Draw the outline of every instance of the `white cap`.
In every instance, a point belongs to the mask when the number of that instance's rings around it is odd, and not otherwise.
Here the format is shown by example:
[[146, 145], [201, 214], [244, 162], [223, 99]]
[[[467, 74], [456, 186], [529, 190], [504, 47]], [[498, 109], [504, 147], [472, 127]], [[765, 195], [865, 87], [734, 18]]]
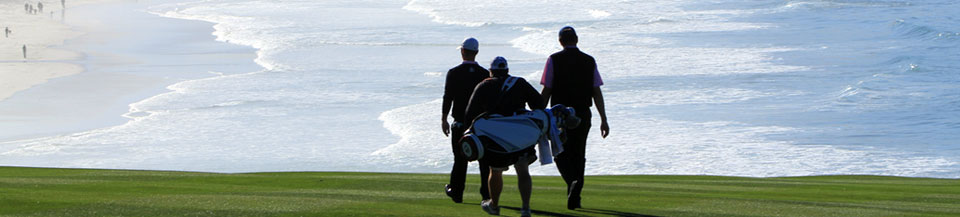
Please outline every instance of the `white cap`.
[[477, 39], [470, 37], [470, 38], [465, 38], [460, 47], [460, 48], [468, 50], [477, 51], [478, 51], [479, 43]]
[[497, 56], [491, 63], [490, 70], [507, 70], [508, 68], [507, 60], [505, 58], [501, 56]]

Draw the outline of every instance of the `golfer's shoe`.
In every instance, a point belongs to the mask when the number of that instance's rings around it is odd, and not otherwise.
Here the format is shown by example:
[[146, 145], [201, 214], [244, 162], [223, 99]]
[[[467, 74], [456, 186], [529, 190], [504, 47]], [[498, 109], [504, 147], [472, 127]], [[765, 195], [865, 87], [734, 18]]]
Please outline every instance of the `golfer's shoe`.
[[521, 209], [521, 217], [530, 217], [531, 215], [531, 211], [528, 207], [527, 209]]
[[494, 208], [494, 207], [491, 206], [491, 200], [489, 200], [481, 202], [481, 206], [484, 211], [491, 215], [499, 215], [500, 211], [499, 207]]
[[576, 180], [571, 183], [571, 184], [568, 190], [567, 201], [567, 209], [572, 210], [579, 208], [581, 208], [579, 195], [574, 195], [574, 192], [576, 188], [580, 183]]
[[462, 195], [463, 195], [461, 191], [457, 191], [457, 189], [455, 189], [449, 184], [448, 183], [445, 187], [445, 191], [446, 195], [452, 199], [455, 203], [462, 203]]

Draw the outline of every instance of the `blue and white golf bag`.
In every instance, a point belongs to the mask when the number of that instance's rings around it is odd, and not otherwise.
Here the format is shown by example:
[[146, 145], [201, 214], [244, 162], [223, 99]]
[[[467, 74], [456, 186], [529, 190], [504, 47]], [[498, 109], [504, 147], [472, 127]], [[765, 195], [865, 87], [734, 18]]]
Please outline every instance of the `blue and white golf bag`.
[[580, 120], [577, 116], [573, 108], [560, 105], [556, 105], [548, 109], [518, 112], [511, 116], [504, 116], [497, 114], [485, 114], [475, 119], [470, 128], [461, 139], [462, 151], [469, 161], [482, 159], [485, 152], [495, 152], [506, 154], [517, 152], [539, 144], [540, 160], [542, 164], [552, 163], [552, 158], [563, 151], [562, 144], [565, 140], [565, 130], [574, 128], [579, 125]]

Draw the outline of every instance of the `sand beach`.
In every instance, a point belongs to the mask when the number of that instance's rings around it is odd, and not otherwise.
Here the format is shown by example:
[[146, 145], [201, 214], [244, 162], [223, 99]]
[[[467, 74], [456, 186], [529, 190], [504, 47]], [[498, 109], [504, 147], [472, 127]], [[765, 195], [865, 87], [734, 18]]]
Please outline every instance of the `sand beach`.
[[[215, 76], [221, 73], [254, 72], [258, 67], [252, 60], [257, 56], [252, 48], [215, 41], [212, 24], [207, 22], [166, 18], [148, 13], [145, 2], [118, 0], [66, 0], [67, 10], [63, 12], [59, 1], [27, 2], [31, 4], [44, 3], [44, 13], [28, 14], [22, 1], [0, 1], [0, 34], [6, 26], [11, 30], [9, 37], [0, 36], [0, 138], [0, 142], [66, 134], [118, 125], [131, 120], [123, 114], [130, 112], [129, 104], [169, 91], [168, 86], [178, 82]], [[27, 46], [26, 59], [22, 50], [23, 45]]]
[[[6, 99], [15, 93], [43, 83], [50, 79], [75, 74], [81, 72], [83, 67], [68, 62], [80, 59], [82, 55], [77, 52], [58, 48], [65, 40], [76, 37], [83, 33], [74, 30], [61, 22], [63, 9], [59, 1], [42, 1], [32, 2], [34, 7], [38, 3], [42, 3], [45, 7], [43, 12], [29, 13], [20, 1], [0, 1], [0, 33], [4, 33], [0, 39], [0, 83], [0, 100]], [[71, 1], [71, 5], [75, 4], [87, 4], [100, 1]], [[25, 57], [23, 47], [27, 47]]]

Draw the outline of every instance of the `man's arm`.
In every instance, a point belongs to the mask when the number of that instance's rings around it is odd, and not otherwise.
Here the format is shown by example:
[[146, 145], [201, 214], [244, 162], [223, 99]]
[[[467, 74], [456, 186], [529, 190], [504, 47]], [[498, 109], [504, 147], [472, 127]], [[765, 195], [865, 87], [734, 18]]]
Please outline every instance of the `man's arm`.
[[546, 61], [541, 79], [540, 84], [544, 87], [540, 94], [543, 99], [545, 106], [549, 101], [551, 95], [553, 78], [553, 67], [552, 58], [548, 57], [547, 61]]
[[597, 108], [599, 114], [601, 118], [601, 136], [604, 138], [609, 135], [609, 128], [605, 112], [605, 108], [604, 101], [601, 89], [598, 85], [593, 90], [593, 95], [594, 103]]
[[551, 95], [552, 88], [546, 87], [544, 87], [540, 94], [542, 98], [545, 105], [548, 104], [550, 99]]
[[452, 70], [447, 72], [445, 84], [443, 97], [442, 110], [442, 131], [445, 136], [449, 136], [450, 132], [450, 126], [448, 122], [448, 117], [452, 106], [453, 96], [451, 92], [451, 88], [449, 83], [451, 78], [451, 74]]
[[531, 110], [542, 109], [546, 108], [545, 102], [542, 96], [531, 85], [525, 81], [524, 80], [525, 87], [527, 90], [525, 94], [526, 94], [526, 100], [528, 105]]
[[443, 132], [445, 136], [449, 136], [450, 132], [450, 126], [448, 122], [448, 118], [450, 110], [452, 106], [452, 99], [447, 97], [446, 94], [443, 98], [442, 111], [442, 132]]
[[[486, 110], [483, 107], [482, 97], [483, 98], [481, 91], [483, 82], [480, 83], [474, 90], [471, 96], [466, 109], [464, 118], [466, 118], [465, 121], [471, 122], [478, 116]], [[471, 124], [470, 122], [466, 124]]]

